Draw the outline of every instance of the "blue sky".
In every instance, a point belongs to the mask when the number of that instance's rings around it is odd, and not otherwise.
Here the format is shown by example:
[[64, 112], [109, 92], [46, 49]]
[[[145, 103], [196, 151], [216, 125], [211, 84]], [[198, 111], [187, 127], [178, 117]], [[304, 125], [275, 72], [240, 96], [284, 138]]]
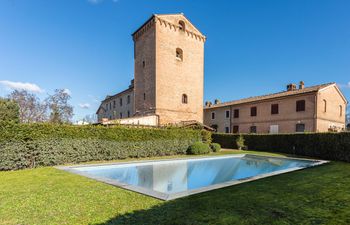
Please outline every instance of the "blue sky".
[[229, 0], [63, 0], [0, 0], [0, 96], [4, 96], [19, 85], [36, 92], [42, 98], [48, 93], [52, 93], [55, 88], [64, 88], [70, 91], [77, 120], [96, 111], [100, 101], [108, 94], [113, 94], [126, 88], [133, 77], [133, 45], [131, 33], [154, 13], [172, 13], [183, 12], [208, 38], [205, 48], [205, 100], [219, 99], [224, 101], [281, 91], [287, 83], [304, 80], [307, 86], [336, 81], [350, 100], [350, 0], [243, 0], [239, 1]]

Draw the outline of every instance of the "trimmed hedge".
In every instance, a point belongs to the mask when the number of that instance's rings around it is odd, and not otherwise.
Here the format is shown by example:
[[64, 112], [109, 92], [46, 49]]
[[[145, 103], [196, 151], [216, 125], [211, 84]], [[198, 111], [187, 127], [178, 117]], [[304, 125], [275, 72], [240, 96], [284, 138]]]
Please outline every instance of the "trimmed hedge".
[[[299, 155], [302, 156], [314, 157], [329, 160], [334, 160], [350, 162], [350, 132], [344, 132], [342, 133], [308, 133], [296, 134], [256, 135], [244, 134], [245, 144], [249, 150], [263, 151], [276, 152]], [[223, 134], [217, 133], [213, 135], [213, 142], [219, 143], [224, 148], [238, 149], [237, 148], [236, 140], [239, 135], [231, 134]]]
[[168, 129], [149, 129], [116, 127], [88, 126], [54, 125], [50, 124], [6, 124], [0, 124], [0, 170], [12, 170], [37, 167], [42, 166], [51, 166], [70, 163], [78, 163], [90, 161], [96, 161], [122, 159], [130, 157], [148, 157], [181, 154], [186, 154], [188, 147], [195, 142], [202, 140], [201, 131], [195, 130], [174, 128]]

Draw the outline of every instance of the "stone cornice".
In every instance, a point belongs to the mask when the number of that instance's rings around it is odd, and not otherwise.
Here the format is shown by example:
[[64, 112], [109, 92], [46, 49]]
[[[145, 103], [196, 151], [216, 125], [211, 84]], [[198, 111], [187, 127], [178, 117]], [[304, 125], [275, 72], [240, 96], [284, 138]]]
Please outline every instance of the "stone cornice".
[[[180, 31], [180, 26], [176, 24], [174, 24], [159, 17], [155, 16], [154, 16], [150, 19], [132, 35], [134, 41], [136, 40], [149, 30], [154, 24], [158, 23], [162, 26], [171, 30], [175, 31]], [[184, 31], [188, 37], [196, 39], [196, 40], [205, 42], [206, 41], [206, 37], [204, 35], [200, 34], [187, 30]]]
[[[159, 22], [159, 24], [170, 29], [171, 30], [173, 29], [175, 31], [180, 31], [180, 26], [176, 24], [174, 24], [166, 20], [162, 19], [158, 17], [156, 17], [156, 23]], [[187, 30], [183, 31], [186, 33], [188, 37], [195, 38], [197, 40], [205, 42], [206, 41], [206, 37], [200, 34]]]
[[155, 20], [156, 21], [154, 16], [151, 18], [142, 26], [134, 33], [132, 34], [134, 42], [136, 40], [150, 29], [155, 24]]

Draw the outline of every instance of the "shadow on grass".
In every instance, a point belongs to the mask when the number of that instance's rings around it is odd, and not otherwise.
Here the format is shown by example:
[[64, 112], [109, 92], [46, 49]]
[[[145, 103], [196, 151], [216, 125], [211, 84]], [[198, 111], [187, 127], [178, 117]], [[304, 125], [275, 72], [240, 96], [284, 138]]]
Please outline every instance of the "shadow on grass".
[[350, 224], [350, 179], [350, 164], [342, 163], [332, 163], [327, 165], [267, 178], [261, 180], [199, 194], [180, 199], [164, 202], [150, 209], [137, 211], [122, 215], [117, 216], [104, 223], [104, 225], [121, 224], [128, 224], [139, 225], [150, 224], [154, 225], [163, 224], [177, 224], [181, 225], [194, 224], [321, 224], [325, 223], [344, 224]]

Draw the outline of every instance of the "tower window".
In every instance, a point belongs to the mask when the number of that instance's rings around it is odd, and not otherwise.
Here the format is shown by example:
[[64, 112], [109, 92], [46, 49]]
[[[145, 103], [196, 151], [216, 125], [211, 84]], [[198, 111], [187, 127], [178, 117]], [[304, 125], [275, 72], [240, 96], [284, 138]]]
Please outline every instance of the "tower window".
[[324, 112], [327, 112], [327, 101], [325, 100], [323, 100], [324, 108]]
[[185, 31], [185, 27], [186, 29], [184, 21], [180, 20], [179, 23], [179, 28], [181, 31]]
[[143, 68], [145, 68], [145, 61], [142, 62]]
[[183, 94], [182, 97], [182, 102], [183, 104], [187, 104], [188, 102], [188, 98], [186, 94]]
[[144, 92], [143, 97], [145, 101], [146, 99], [146, 94]]
[[181, 61], [183, 61], [183, 50], [179, 48], [177, 48], [176, 51], [176, 58]]

